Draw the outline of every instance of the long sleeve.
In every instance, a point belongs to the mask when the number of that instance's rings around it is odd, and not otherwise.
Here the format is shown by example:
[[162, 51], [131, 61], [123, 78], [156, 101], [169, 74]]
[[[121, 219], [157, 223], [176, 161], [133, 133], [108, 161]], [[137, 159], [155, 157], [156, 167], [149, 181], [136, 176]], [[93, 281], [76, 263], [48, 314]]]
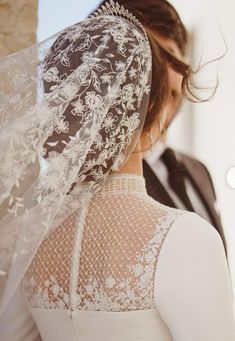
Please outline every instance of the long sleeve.
[[221, 238], [215, 228], [195, 213], [189, 213], [182, 214], [172, 225], [162, 245], [155, 274], [154, 292], [155, 296], [155, 305], [171, 333], [174, 341], [235, 341], [235, 323], [233, 307], [233, 299], [231, 281], [226, 258]]
[[0, 320], [0, 341], [40, 341], [42, 340], [39, 333], [38, 329], [30, 313], [22, 296], [21, 292], [18, 288], [14, 295], [3, 316]]

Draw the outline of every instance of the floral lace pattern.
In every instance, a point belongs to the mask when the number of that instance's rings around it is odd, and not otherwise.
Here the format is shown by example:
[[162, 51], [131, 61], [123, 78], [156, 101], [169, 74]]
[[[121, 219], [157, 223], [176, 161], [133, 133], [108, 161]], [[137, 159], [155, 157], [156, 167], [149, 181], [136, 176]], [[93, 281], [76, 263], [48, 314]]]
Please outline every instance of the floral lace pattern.
[[[124, 150], [132, 141], [137, 127], [140, 127], [140, 110], [144, 102], [143, 97], [150, 92], [149, 79], [151, 67], [151, 59], [142, 34], [123, 19], [107, 16], [87, 20], [79, 26], [68, 28], [54, 43], [51, 51], [45, 58], [41, 77], [45, 91], [45, 98], [44, 103], [35, 104], [22, 129], [12, 136], [12, 155], [2, 163], [1, 173], [5, 174], [3, 188], [11, 188], [17, 181], [20, 174], [15, 172], [15, 167], [11, 167], [10, 160], [17, 160], [18, 171], [20, 172], [19, 157], [22, 156], [22, 162], [26, 160], [27, 154], [27, 162], [34, 161], [37, 156], [44, 158], [47, 154], [48, 169], [39, 184], [37, 191], [38, 202], [42, 201], [50, 191], [64, 187], [64, 179], [68, 177], [69, 163], [76, 163], [81, 155], [88, 153], [89, 157], [85, 158], [83, 172], [90, 172], [94, 177], [95, 181], [101, 180], [105, 174], [103, 168], [110, 158], [114, 161], [113, 169], [117, 168], [121, 160], [120, 156]], [[76, 55], [78, 67], [74, 70], [72, 66], [74, 55]], [[1, 151], [0, 158], [4, 158], [5, 152]], [[79, 174], [79, 166], [74, 167]], [[91, 145], [87, 145], [87, 141], [92, 141]], [[118, 163], [114, 162], [118, 154]], [[8, 196], [3, 190], [3, 196]], [[65, 105], [70, 109], [64, 110]], [[12, 196], [11, 201], [16, 200]], [[62, 153], [62, 149], [67, 151]], [[18, 214], [15, 209], [14, 214]]]
[[[170, 208], [160, 204], [148, 196], [146, 192], [144, 178], [125, 174], [120, 176], [111, 175], [101, 189], [90, 200], [81, 242], [81, 251], [77, 250], [74, 239], [78, 228], [76, 224], [76, 212], [71, 216], [60, 226], [48, 236], [41, 246], [23, 281], [22, 286], [29, 305], [35, 308], [58, 309], [71, 309], [113, 311], [124, 311], [154, 308], [154, 278], [157, 267], [157, 261], [161, 246], [173, 222], [183, 211]], [[78, 263], [74, 262], [73, 256], [79, 254]], [[74, 276], [76, 292], [72, 293]]]

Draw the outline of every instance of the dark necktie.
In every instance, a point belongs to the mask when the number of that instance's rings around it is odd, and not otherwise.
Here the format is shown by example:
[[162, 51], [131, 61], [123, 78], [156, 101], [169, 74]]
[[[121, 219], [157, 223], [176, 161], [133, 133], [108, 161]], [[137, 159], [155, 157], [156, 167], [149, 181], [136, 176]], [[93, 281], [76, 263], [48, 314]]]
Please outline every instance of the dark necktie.
[[172, 149], [168, 148], [167, 147], [161, 156], [161, 159], [164, 163], [167, 168], [168, 172], [168, 182], [173, 191], [177, 194], [184, 204], [189, 211], [194, 211], [194, 209], [187, 194], [186, 190], [185, 181], [186, 175], [185, 168], [181, 166], [176, 157], [175, 153]]

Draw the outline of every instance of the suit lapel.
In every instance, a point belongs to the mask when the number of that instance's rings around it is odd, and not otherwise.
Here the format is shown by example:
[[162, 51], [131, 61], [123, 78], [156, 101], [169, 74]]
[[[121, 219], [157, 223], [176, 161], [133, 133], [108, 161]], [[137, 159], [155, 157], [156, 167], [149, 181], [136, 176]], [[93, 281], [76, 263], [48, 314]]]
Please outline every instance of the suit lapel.
[[176, 206], [174, 202], [160, 181], [157, 176], [153, 171], [152, 169], [144, 159], [143, 162], [143, 171], [146, 182], [146, 186], [148, 194], [154, 199], [165, 205], [167, 205], [171, 207], [176, 208]]
[[[207, 210], [210, 217], [215, 227], [220, 227], [221, 223], [215, 208], [214, 206], [215, 200], [215, 193], [212, 186], [210, 179], [208, 179], [208, 174], [205, 174], [205, 170], [203, 166], [198, 162], [194, 162], [194, 160], [183, 155], [178, 152], [179, 159], [182, 164], [185, 168], [188, 176], [195, 189], [202, 201]], [[206, 176], [207, 181], [204, 180]]]
[[[180, 153], [177, 153], [177, 157], [182, 166], [186, 170], [186, 174], [191, 182], [202, 201], [202, 202], [207, 210], [212, 222], [214, 226], [219, 233], [223, 241], [226, 255], [227, 253], [226, 240], [221, 222], [220, 217], [214, 206], [216, 196], [213, 185], [210, 175], [204, 165], [198, 161], [191, 158]], [[154, 199], [165, 205], [175, 208], [177, 208], [175, 204], [162, 184], [147, 162], [143, 159], [143, 171], [146, 182], [147, 191], [150, 196]]]

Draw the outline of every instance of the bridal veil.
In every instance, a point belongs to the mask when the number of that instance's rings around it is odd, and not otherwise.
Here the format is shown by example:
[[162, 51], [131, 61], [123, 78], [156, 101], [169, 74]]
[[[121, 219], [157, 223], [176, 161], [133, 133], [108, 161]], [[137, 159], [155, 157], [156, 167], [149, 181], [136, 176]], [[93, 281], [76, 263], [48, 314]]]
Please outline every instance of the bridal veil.
[[[131, 154], [141, 133], [147, 112], [151, 82], [151, 50], [147, 36], [141, 24], [133, 15], [113, 1], [109, 1], [98, 11], [85, 20], [74, 25], [31, 47], [0, 60], [0, 206], [1, 210], [0, 229], [0, 267], [1, 313], [3, 312], [21, 281], [34, 256], [45, 236], [58, 226], [72, 211], [76, 211], [81, 229], [85, 218], [87, 202], [93, 193], [99, 189], [99, 183], [105, 180], [109, 173], [117, 171], [125, 162]], [[76, 200], [72, 197], [76, 192]]]

